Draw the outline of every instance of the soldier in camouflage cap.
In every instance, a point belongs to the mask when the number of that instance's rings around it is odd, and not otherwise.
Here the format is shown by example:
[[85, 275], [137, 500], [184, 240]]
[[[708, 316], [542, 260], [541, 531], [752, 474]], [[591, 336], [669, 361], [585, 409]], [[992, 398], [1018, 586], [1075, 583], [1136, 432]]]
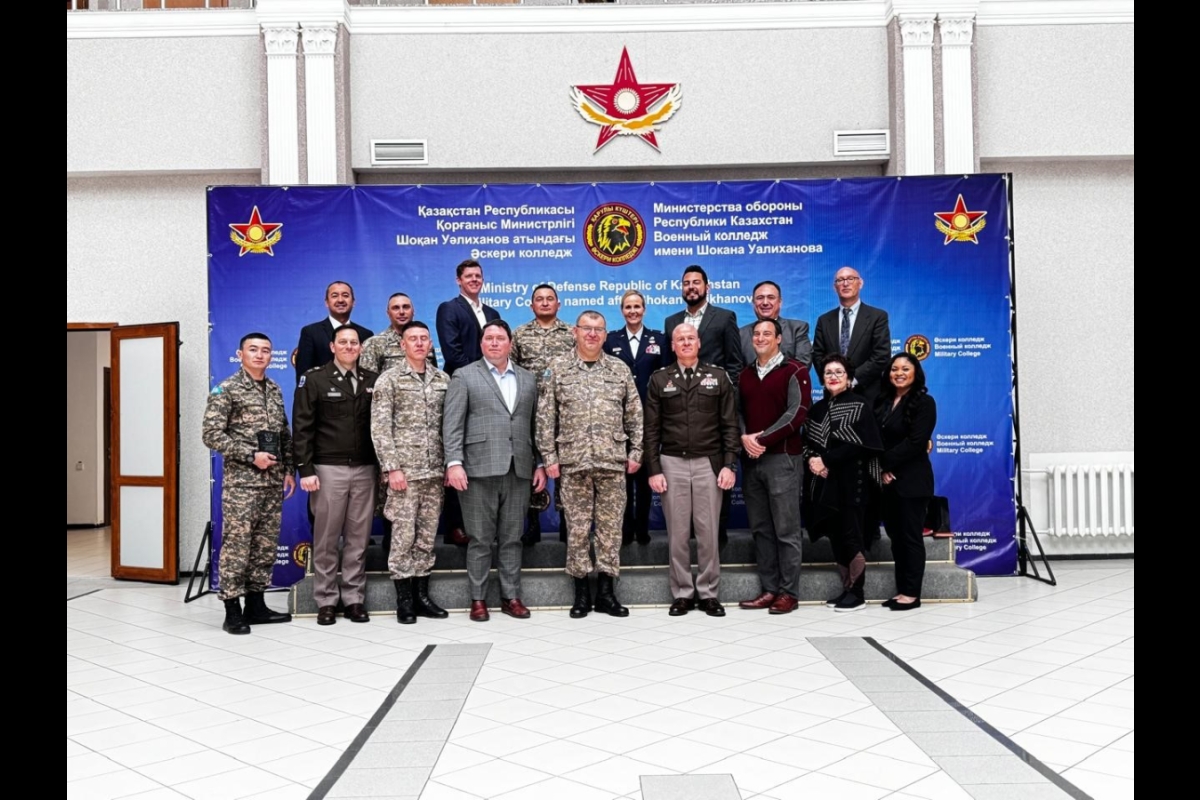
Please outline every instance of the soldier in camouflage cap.
[[443, 619], [449, 615], [428, 596], [429, 578], [435, 560], [434, 543], [443, 502], [443, 456], [442, 429], [444, 400], [450, 377], [426, 360], [433, 344], [426, 323], [412, 320], [404, 326], [400, 339], [406, 357], [377, 379], [371, 410], [371, 432], [381, 471], [387, 476], [388, 494], [384, 515], [393, 525], [394, 543], [389, 555], [389, 569], [397, 594], [397, 619], [402, 624], [413, 624], [418, 616]]
[[[205, 445], [223, 456], [222, 500], [222, 543], [219, 561], [220, 598], [224, 601], [226, 613], [223, 629], [232, 634], [249, 634], [251, 624], [289, 622], [291, 615], [274, 612], [265, 605], [263, 593], [270, 584], [281, 525], [282, 502], [296, 491], [292, 441], [281, 388], [264, 374], [271, 361], [271, 342], [264, 333], [249, 333], [241, 339], [237, 353], [242, 365], [238, 372], [216, 386], [209, 394], [201, 434]], [[247, 597], [243, 614], [241, 596]]]
[[[572, 328], [557, 317], [561, 305], [556, 290], [551, 284], [543, 283], [534, 287], [531, 297], [531, 305], [534, 315], [534, 319], [516, 328], [513, 333], [512, 359], [520, 366], [528, 370], [538, 377], [539, 384], [551, 361], [574, 351], [575, 343]], [[540, 511], [532, 507], [528, 513], [526, 531], [521, 541], [526, 546], [532, 546], [541, 540]], [[555, 483], [555, 506], [560, 512], [560, 539], [564, 542], [568, 541], [567, 530], [561, 511], [561, 484]]]
[[592, 608], [588, 577], [594, 566], [589, 551], [589, 532], [595, 524], [595, 548], [598, 585], [595, 610], [614, 616], [628, 616], [628, 610], [619, 603], [614, 592], [614, 579], [618, 576], [625, 500], [625, 475], [638, 472], [642, 456], [643, 422], [642, 406], [631, 371], [618, 359], [601, 351], [606, 337], [604, 317], [598, 311], [585, 311], [579, 316], [574, 333], [576, 351], [553, 361], [540, 383], [536, 436], [549, 476], [562, 480], [562, 500], [570, 531], [566, 570], [575, 580], [575, 601], [569, 615], [574, 618], [584, 617]]

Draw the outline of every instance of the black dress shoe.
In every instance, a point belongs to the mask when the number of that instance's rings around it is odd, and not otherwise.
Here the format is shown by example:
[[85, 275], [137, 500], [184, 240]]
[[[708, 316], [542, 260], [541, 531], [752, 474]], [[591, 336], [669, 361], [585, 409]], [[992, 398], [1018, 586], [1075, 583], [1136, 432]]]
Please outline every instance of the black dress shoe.
[[636, 533], [636, 540], [638, 544], [645, 545], [650, 543], [651, 539], [650, 535], [648, 531], [640, 530]]
[[668, 612], [670, 616], [681, 616], [687, 614], [691, 609], [695, 608], [694, 600], [690, 598], [678, 598], [672, 603]]
[[717, 598], [708, 598], [699, 600], [698, 608], [708, 615], [715, 617], [722, 617], [726, 614], [725, 610]]
[[893, 599], [888, 606], [893, 611], [905, 611], [917, 609], [921, 606], [921, 600], [918, 598], [911, 602], [905, 603]]
[[323, 606], [318, 609], [317, 622], [318, 625], [332, 625], [336, 623], [336, 606]]
[[363, 603], [356, 603], [348, 605], [343, 613], [345, 617], [353, 622], [360, 623], [369, 622], [370, 617]]

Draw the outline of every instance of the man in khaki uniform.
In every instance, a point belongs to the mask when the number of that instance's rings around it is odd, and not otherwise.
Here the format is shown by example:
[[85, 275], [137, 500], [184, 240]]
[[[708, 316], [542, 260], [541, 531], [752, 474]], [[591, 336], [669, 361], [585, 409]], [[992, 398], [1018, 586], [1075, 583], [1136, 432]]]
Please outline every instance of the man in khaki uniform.
[[[575, 326], [575, 351], [552, 362], [540, 385], [536, 431], [537, 443], [549, 476], [562, 481], [562, 501], [569, 528], [566, 570], [575, 580], [575, 600], [569, 615], [574, 618], [584, 617], [592, 608], [588, 577], [594, 566], [599, 575], [595, 610], [614, 616], [628, 616], [628, 610], [617, 601], [613, 582], [618, 575], [625, 499], [625, 474], [637, 473], [642, 457], [643, 419], [642, 406], [632, 374], [623, 362], [602, 352], [606, 336], [604, 316], [594, 310], [581, 313]], [[589, 553], [589, 532], [595, 524], [595, 565]]]
[[[531, 298], [534, 319], [516, 328], [513, 333], [512, 358], [518, 365], [534, 374], [540, 383], [552, 360], [574, 351], [575, 342], [571, 327], [558, 318], [560, 303], [556, 290], [551, 284], [543, 283], [534, 288]], [[540, 512], [532, 507], [527, 516], [526, 531], [522, 537], [522, 543], [526, 546], [532, 546], [541, 540]], [[561, 490], [556, 482], [555, 489], [555, 507], [560, 510], [560, 541], [567, 542], [567, 528], [561, 513]]]
[[426, 323], [412, 320], [404, 326], [400, 339], [406, 357], [377, 379], [371, 410], [371, 434], [382, 472], [386, 475], [388, 494], [384, 514], [393, 526], [394, 543], [388, 561], [397, 596], [397, 620], [402, 624], [415, 623], [418, 616], [441, 619], [449, 615], [429, 597], [429, 578], [435, 560], [434, 543], [443, 502], [443, 458], [442, 427], [444, 401], [450, 378], [426, 359], [433, 345]]

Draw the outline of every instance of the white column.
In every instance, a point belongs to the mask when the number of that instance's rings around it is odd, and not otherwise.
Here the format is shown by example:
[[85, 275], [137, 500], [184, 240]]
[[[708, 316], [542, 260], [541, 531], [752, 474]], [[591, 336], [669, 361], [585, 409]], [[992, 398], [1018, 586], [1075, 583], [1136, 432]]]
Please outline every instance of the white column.
[[975, 172], [973, 107], [971, 50], [974, 24], [974, 15], [940, 15], [938, 20], [941, 37], [943, 111], [944, 172], [948, 174], [967, 174]]
[[335, 67], [334, 58], [337, 39], [337, 24], [305, 24], [303, 28], [307, 145], [307, 178], [309, 184], [331, 184], [337, 182], [336, 111]]
[[934, 28], [934, 16], [902, 16], [899, 20], [903, 52], [903, 89], [904, 111], [905, 174], [914, 175], [933, 174], [935, 170], [934, 123], [934, 105], [932, 51]]
[[280, 185], [295, 184], [299, 179], [297, 85], [296, 58], [299, 33], [297, 26], [293, 25], [263, 25], [267, 68], [268, 180], [270, 184]]

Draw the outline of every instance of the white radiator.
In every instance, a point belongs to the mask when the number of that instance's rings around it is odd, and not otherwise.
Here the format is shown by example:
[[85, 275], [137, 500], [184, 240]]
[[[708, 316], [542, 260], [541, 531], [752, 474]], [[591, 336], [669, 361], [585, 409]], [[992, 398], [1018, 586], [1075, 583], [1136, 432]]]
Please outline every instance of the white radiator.
[[1032, 520], [1039, 534], [1055, 537], [1097, 537], [1132, 536], [1134, 532], [1134, 452], [1108, 453], [1035, 454], [1029, 457], [1029, 469], [1025, 471], [1030, 479], [1029, 508]]

